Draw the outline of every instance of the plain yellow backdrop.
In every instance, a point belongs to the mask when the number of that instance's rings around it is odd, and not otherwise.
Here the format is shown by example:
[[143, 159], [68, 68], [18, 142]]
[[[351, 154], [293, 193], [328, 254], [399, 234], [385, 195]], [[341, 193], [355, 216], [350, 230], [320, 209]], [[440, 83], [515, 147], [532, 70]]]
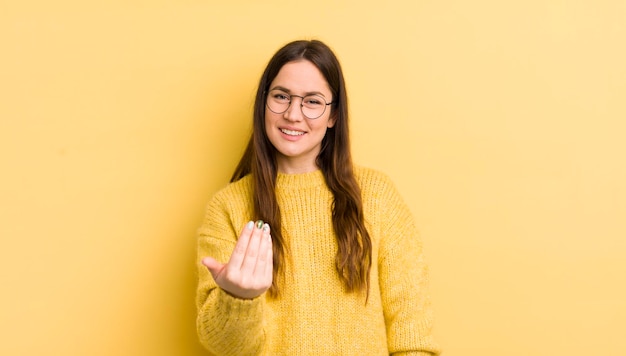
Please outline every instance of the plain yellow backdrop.
[[620, 0], [544, 1], [320, 1], [308, 2], [260, 1], [26, 1], [0, 2], [0, 284], [0, 355], [204, 355], [196, 342], [193, 299], [195, 284], [195, 234], [208, 198], [228, 180], [249, 134], [253, 92], [266, 62], [281, 45], [298, 38], [319, 38], [334, 48], [344, 67], [350, 97], [354, 156], [358, 163], [385, 171], [393, 178], [415, 215], [424, 238], [436, 316], [436, 333], [446, 355], [626, 355], [623, 337], [626, 320], [626, 158], [626, 3]]

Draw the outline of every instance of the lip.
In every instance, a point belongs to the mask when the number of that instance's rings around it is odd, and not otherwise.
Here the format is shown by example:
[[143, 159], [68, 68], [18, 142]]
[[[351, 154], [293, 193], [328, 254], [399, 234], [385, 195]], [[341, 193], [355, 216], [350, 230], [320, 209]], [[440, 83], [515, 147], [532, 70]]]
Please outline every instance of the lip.
[[[289, 141], [297, 141], [299, 140], [307, 134], [307, 132], [303, 130], [291, 127], [278, 127], [278, 130], [281, 136], [285, 139]], [[295, 136], [286, 134], [286, 133], [282, 131], [285, 130], [303, 132], [303, 133], [304, 134]]]

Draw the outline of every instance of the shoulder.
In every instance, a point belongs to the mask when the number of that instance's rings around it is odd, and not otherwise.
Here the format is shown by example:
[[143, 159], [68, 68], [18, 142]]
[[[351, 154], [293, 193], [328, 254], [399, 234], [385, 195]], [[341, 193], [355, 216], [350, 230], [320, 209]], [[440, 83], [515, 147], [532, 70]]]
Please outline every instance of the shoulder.
[[210, 205], [240, 204], [248, 201], [248, 197], [251, 197], [252, 193], [252, 180], [250, 175], [247, 175], [239, 180], [228, 184], [217, 191], [211, 198], [209, 202]]
[[360, 188], [363, 204], [377, 214], [381, 213], [405, 203], [391, 178], [387, 174], [375, 169], [359, 166], [354, 166], [354, 176]]
[[388, 193], [390, 190], [395, 192], [395, 185], [388, 175], [378, 170], [367, 167], [354, 165], [354, 176], [362, 191], [362, 194], [366, 195], [371, 194], [381, 194]]

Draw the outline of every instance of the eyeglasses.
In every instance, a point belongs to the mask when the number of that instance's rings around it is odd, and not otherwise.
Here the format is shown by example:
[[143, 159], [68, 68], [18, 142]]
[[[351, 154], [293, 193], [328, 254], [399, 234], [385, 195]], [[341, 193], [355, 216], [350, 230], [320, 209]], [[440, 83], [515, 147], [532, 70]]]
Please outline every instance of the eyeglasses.
[[296, 97], [301, 98], [301, 103], [300, 105], [302, 113], [305, 117], [312, 120], [320, 117], [324, 114], [326, 107], [332, 104], [332, 102], [328, 103], [325, 100], [322, 96], [315, 94], [301, 96], [288, 94], [281, 90], [276, 89], [269, 91], [266, 102], [266, 105], [271, 112], [278, 114], [285, 113], [289, 108], [292, 102], [292, 97]]

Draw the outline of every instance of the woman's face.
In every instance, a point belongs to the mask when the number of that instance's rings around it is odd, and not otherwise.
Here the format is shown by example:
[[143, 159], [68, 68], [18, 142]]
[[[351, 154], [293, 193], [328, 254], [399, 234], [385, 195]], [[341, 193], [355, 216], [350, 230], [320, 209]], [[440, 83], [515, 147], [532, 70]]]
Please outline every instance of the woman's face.
[[331, 112], [330, 105], [326, 106], [322, 115], [315, 119], [310, 119], [303, 115], [302, 106], [302, 97], [312, 94], [322, 98], [326, 103], [331, 103], [333, 98], [327, 82], [323, 75], [313, 63], [307, 60], [301, 60], [286, 63], [281, 69], [270, 85], [268, 95], [278, 96], [282, 101], [291, 95], [291, 103], [284, 113], [278, 114], [269, 109], [267, 103], [265, 107], [265, 130], [270, 141], [277, 151], [277, 163], [279, 171], [285, 173], [302, 173], [317, 170], [315, 160], [320, 151], [322, 140], [326, 134], [326, 130], [334, 125], [334, 119], [331, 119]]

